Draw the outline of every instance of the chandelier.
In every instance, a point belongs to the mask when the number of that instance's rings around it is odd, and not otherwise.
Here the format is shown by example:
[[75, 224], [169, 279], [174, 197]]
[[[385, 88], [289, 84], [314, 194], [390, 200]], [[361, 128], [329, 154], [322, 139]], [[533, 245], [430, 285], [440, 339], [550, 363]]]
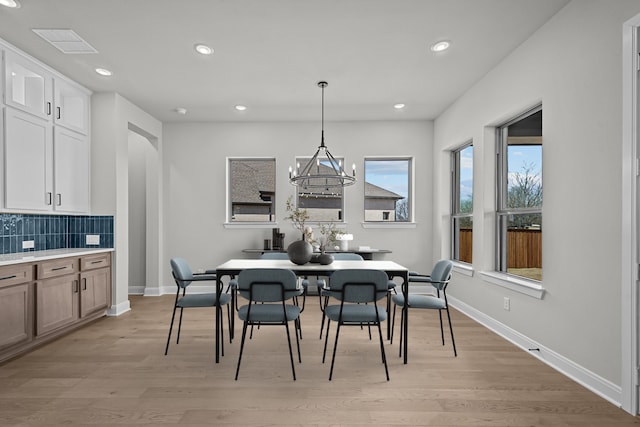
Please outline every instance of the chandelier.
[[[348, 175], [343, 169], [341, 161], [335, 159], [326, 146], [324, 140], [324, 88], [329, 84], [325, 81], [321, 81], [316, 84], [322, 89], [322, 120], [321, 143], [315, 153], [301, 170], [299, 162], [297, 164], [295, 170], [289, 166], [289, 180], [292, 185], [299, 186], [305, 190], [309, 189], [308, 195], [322, 195], [324, 191], [331, 191], [332, 188], [349, 186], [355, 184], [356, 180], [355, 176], [356, 170], [355, 163], [352, 167], [352, 174]], [[319, 194], [317, 189], [321, 189]]]

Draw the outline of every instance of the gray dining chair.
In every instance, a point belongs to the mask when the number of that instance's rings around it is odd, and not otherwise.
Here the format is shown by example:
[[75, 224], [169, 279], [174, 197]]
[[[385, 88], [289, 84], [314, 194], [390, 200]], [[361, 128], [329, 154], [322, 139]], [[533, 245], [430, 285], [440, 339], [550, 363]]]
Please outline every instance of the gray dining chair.
[[364, 325], [377, 326], [379, 334], [381, 356], [385, 369], [386, 379], [389, 380], [389, 375], [381, 327], [381, 322], [387, 319], [386, 310], [382, 307], [378, 307], [377, 302], [388, 294], [388, 277], [386, 273], [378, 270], [346, 269], [334, 271], [331, 276], [329, 284], [330, 297], [340, 302], [324, 306], [324, 313], [327, 318], [327, 323], [323, 356], [323, 364], [325, 359], [331, 321], [337, 322], [337, 327], [329, 377], [331, 381], [333, 373], [338, 342], [341, 326], [360, 326]]
[[[280, 325], [285, 326], [289, 350], [293, 379], [296, 380], [295, 369], [289, 327], [289, 322], [299, 323], [301, 308], [293, 303], [287, 303], [299, 294], [296, 275], [289, 269], [248, 269], [240, 272], [237, 279], [238, 287], [238, 294], [248, 300], [247, 304], [240, 307], [238, 311], [238, 316], [243, 322], [242, 336], [235, 378], [237, 380], [240, 368], [246, 337], [247, 327], [255, 325], [263, 326], [270, 325]], [[298, 337], [296, 333], [296, 340], [299, 364], [302, 362]]]
[[[184, 308], [209, 308], [214, 307], [214, 312], [220, 315], [216, 322], [221, 321], [222, 314], [217, 312], [215, 309], [217, 299], [215, 293], [187, 294], [187, 288], [192, 282], [211, 281], [216, 282], [217, 278], [216, 274], [210, 274], [194, 275], [187, 261], [182, 258], [172, 258], [170, 261], [172, 272], [177, 288], [173, 311], [165, 351], [165, 355], [167, 355], [171, 338], [176, 312], [179, 307], [180, 312], [176, 344], [178, 344], [180, 337], [183, 313]], [[226, 305], [229, 325], [230, 337], [231, 339], [232, 323], [229, 307], [229, 303], [232, 297], [227, 293], [221, 293], [220, 298], [220, 305]], [[225, 349], [222, 345], [222, 353]], [[225, 341], [223, 337], [222, 343]]]
[[[451, 278], [453, 262], [449, 260], [440, 260], [434, 266], [430, 275], [425, 275], [415, 272], [410, 272], [408, 278], [409, 284], [414, 283], [426, 283], [431, 284], [436, 291], [436, 295], [430, 294], [408, 294], [408, 311], [415, 309], [427, 309], [438, 310], [440, 323], [442, 345], [445, 345], [442, 311], [445, 310], [447, 315], [454, 354], [457, 358], [457, 353], [447, 297], [446, 290]], [[405, 302], [404, 294], [396, 294], [392, 299], [394, 303], [391, 342], [393, 338], [393, 332], [395, 324], [395, 317], [396, 307], [404, 308]], [[404, 311], [402, 309], [400, 337], [400, 349], [399, 356], [402, 356], [402, 343], [404, 320]]]

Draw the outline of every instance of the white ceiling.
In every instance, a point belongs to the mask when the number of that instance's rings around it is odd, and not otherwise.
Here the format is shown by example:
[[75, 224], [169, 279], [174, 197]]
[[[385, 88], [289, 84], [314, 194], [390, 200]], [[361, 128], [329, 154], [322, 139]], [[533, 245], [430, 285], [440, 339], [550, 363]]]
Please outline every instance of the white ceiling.
[[[329, 82], [325, 92], [325, 120], [360, 120], [433, 119], [562, 8], [569, 0], [112, 0], [20, 0], [21, 7], [13, 10], [0, 6], [0, 37], [94, 91], [116, 91], [161, 121], [262, 121], [319, 120], [321, 91], [316, 84], [321, 79]], [[34, 33], [33, 28], [70, 28], [98, 50], [97, 54], [64, 54]], [[452, 47], [444, 53], [434, 54], [428, 47], [440, 39], [451, 39]], [[208, 43], [216, 52], [206, 58], [194, 52], [195, 43]], [[111, 78], [101, 77], [93, 71], [98, 66], [114, 71]], [[249, 108], [242, 113], [234, 110], [235, 104], [244, 104]], [[403, 111], [394, 110], [393, 103], [406, 103]], [[186, 116], [175, 113], [176, 107], [188, 109]]]

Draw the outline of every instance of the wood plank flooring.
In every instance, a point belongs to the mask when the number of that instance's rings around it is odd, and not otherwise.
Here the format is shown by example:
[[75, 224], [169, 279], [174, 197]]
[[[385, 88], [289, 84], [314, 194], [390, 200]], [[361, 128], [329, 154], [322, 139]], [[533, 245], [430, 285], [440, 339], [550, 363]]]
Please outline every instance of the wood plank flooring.
[[297, 381], [292, 380], [284, 328], [271, 326], [255, 331], [253, 339], [247, 342], [238, 381], [233, 381], [240, 342], [241, 324], [236, 321], [236, 338], [231, 345], [226, 334], [225, 354], [220, 364], [213, 363], [213, 312], [206, 309], [186, 309], [180, 345], [172, 343], [167, 357], [163, 355], [174, 296], [155, 297], [131, 297], [132, 311], [116, 318], [102, 318], [84, 328], [0, 366], [0, 426], [59, 426], [63, 425], [120, 426], [144, 424], [154, 426], [357, 426], [368, 425], [407, 426], [627, 426], [640, 424], [640, 420], [615, 407], [458, 312], [452, 311], [459, 356], [455, 358], [449, 341], [442, 347], [436, 312], [414, 310], [410, 315], [410, 343], [409, 364], [404, 366], [398, 355], [398, 341], [386, 345], [391, 381], [386, 382], [376, 337], [370, 342], [366, 329], [345, 328], [341, 333], [333, 381], [328, 381], [330, 363], [321, 364], [323, 341], [319, 340], [320, 313], [316, 297], [311, 297], [302, 316], [302, 364], [296, 364]]

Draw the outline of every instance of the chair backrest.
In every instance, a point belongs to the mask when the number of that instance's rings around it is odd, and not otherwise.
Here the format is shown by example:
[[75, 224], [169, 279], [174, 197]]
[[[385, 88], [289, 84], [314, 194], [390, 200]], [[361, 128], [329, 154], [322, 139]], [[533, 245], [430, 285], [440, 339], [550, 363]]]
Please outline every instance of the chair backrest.
[[330, 290], [333, 296], [342, 301], [358, 303], [374, 302], [386, 296], [388, 291], [388, 277], [386, 273], [380, 270], [358, 269], [345, 269], [334, 271], [331, 276], [330, 285]]
[[288, 254], [283, 252], [267, 252], [262, 254], [260, 258], [262, 259], [281, 260], [287, 260], [288, 258]]
[[444, 259], [437, 262], [434, 266], [432, 270], [431, 277], [431, 282], [434, 287], [439, 290], [445, 289], [448, 282], [450, 280], [453, 263], [451, 260]]
[[238, 290], [241, 295], [251, 301], [264, 302], [274, 302], [286, 300], [298, 294], [297, 283], [297, 277], [291, 270], [285, 269], [247, 269], [240, 272], [238, 276]]
[[170, 261], [171, 266], [173, 275], [175, 279], [177, 285], [181, 288], [186, 288], [190, 284], [193, 279], [193, 273], [188, 263], [185, 259], [181, 258], [172, 258]]
[[363, 259], [364, 258], [360, 255], [355, 253], [331, 253], [334, 258], [334, 260], [357, 260], [362, 261]]

